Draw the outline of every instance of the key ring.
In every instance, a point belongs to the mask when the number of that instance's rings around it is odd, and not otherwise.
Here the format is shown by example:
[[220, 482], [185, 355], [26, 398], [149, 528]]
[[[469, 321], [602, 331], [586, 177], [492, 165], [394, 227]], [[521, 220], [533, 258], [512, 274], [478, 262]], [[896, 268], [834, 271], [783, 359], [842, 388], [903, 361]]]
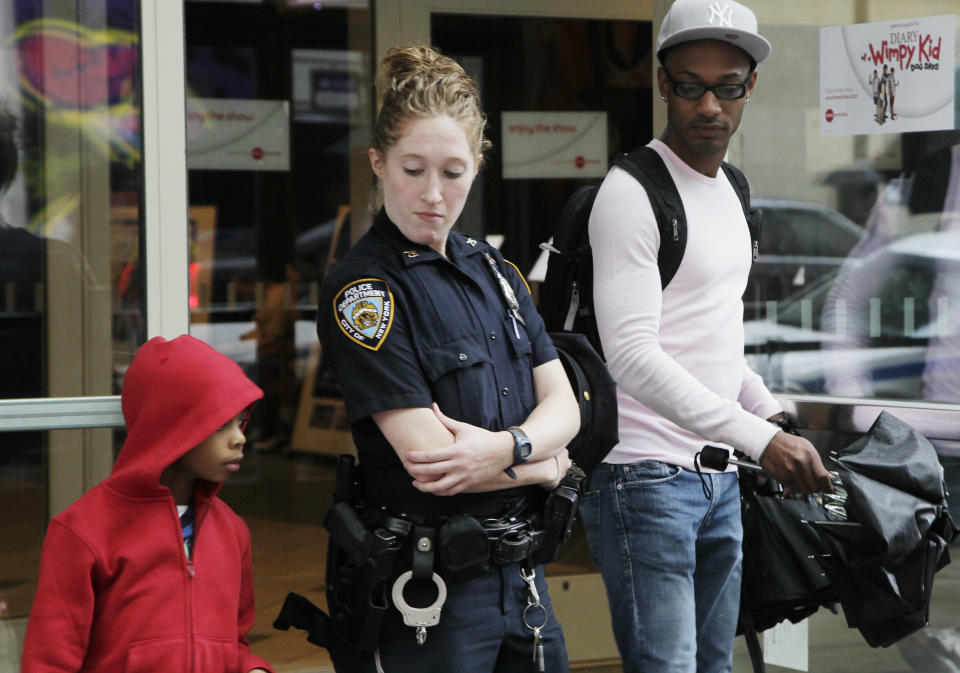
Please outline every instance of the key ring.
[[[524, 626], [532, 631], [543, 629], [548, 621], [548, 615], [545, 607], [539, 602], [534, 603], [529, 603], [524, 609], [522, 615], [522, 619]], [[528, 612], [534, 608], [538, 608], [542, 611], [543, 621], [539, 626], [534, 626], [530, 624], [528, 617]]]
[[[548, 614], [546, 609], [542, 604], [537, 590], [535, 585], [536, 571], [532, 567], [528, 573], [526, 568], [521, 567], [520, 574], [523, 580], [527, 583], [530, 594], [527, 599], [528, 603], [524, 609], [522, 615], [522, 620], [525, 627], [533, 631], [538, 631], [544, 627], [548, 620]], [[532, 608], [539, 608], [543, 613], [543, 622], [538, 626], [534, 626], [529, 623], [528, 614]]]

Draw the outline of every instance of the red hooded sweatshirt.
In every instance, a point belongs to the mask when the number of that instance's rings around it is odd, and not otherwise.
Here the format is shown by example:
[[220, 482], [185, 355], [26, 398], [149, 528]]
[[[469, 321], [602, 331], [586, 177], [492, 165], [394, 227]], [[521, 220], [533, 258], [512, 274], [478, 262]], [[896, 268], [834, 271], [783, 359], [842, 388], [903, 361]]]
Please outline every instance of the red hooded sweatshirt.
[[198, 480], [194, 494], [195, 520], [191, 560], [186, 559], [178, 513], [170, 490], [158, 481], [163, 470], [264, 394], [245, 376], [239, 366], [203, 342], [185, 335], [169, 341], [157, 336], [141, 347], [124, 377], [121, 400], [128, 435], [110, 476], [50, 522], [43, 546], [38, 587], [28, 623], [21, 668], [23, 673], [71, 672], [126, 673], [245, 673], [258, 666], [272, 671], [266, 662], [252, 654], [245, 636], [255, 621], [249, 530], [240, 518], [215, 495], [220, 485]]

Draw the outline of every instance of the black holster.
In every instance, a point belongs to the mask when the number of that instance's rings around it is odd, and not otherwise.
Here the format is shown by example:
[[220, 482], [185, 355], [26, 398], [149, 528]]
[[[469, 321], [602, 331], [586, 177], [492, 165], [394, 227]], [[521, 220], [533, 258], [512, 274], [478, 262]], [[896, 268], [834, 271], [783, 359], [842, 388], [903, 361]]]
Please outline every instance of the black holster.
[[531, 558], [533, 565], [549, 564], [557, 559], [561, 549], [571, 535], [577, 512], [579, 496], [582, 490], [585, 476], [582, 470], [574, 464], [560, 483], [545, 499], [540, 521], [543, 531], [543, 540], [532, 553]]
[[324, 525], [330, 534], [326, 573], [326, 592], [332, 627], [336, 634], [353, 647], [370, 653], [376, 648], [389, 602], [390, 583], [394, 576], [403, 540], [397, 533], [382, 527], [371, 528], [365, 524], [355, 502], [351, 502], [356, 487], [356, 468], [352, 456], [343, 455], [338, 466], [335, 502], [326, 515]]

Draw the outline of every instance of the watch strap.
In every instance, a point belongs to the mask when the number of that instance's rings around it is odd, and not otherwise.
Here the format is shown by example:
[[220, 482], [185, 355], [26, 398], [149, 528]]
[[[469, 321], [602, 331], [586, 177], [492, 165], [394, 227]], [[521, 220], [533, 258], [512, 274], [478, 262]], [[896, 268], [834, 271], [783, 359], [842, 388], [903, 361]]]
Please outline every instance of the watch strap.
[[[520, 427], [512, 426], [506, 430], [512, 435], [514, 442], [513, 466], [525, 463], [529, 458], [532, 451], [532, 445], [531, 441], [524, 431]], [[521, 450], [522, 446], [526, 446], [528, 450], [526, 455], [522, 455]]]

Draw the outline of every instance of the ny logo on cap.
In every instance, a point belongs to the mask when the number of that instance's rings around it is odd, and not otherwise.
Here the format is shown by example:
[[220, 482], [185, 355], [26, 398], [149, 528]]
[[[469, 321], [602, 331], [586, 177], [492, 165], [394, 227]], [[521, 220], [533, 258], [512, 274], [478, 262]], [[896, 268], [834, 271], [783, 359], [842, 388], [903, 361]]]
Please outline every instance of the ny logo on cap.
[[710, 14], [708, 18], [708, 23], [714, 25], [714, 17], [718, 20], [719, 25], [724, 26], [732, 27], [732, 16], [733, 8], [727, 3], [722, 3], [718, 0], [709, 6]]

